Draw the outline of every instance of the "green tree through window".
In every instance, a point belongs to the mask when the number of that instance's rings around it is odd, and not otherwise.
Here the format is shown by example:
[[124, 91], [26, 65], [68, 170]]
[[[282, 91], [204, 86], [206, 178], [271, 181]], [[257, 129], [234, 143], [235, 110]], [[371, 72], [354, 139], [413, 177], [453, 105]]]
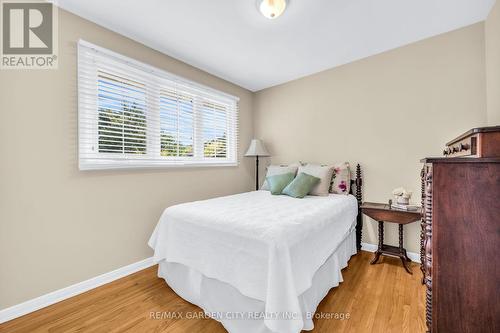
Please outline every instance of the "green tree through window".
[[145, 93], [144, 89], [140, 84], [109, 74], [100, 72], [98, 83], [98, 142], [99, 152], [105, 153], [136, 154], [146, 154], [147, 141], [146, 136]]

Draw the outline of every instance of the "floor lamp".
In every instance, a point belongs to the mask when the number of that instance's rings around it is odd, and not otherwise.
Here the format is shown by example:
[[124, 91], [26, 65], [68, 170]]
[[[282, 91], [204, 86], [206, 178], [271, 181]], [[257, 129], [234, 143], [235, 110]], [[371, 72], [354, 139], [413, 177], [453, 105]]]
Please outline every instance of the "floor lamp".
[[270, 156], [262, 141], [258, 139], [253, 139], [251, 142], [249, 147], [245, 155], [247, 157], [256, 157], [256, 181], [255, 179], [256, 190], [260, 189], [259, 188], [259, 157], [265, 157]]

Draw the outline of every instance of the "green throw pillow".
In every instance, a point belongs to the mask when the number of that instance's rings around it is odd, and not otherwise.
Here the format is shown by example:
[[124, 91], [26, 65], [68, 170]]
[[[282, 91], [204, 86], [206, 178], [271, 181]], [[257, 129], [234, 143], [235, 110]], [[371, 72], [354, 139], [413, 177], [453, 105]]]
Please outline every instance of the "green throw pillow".
[[282, 193], [289, 196], [296, 198], [302, 198], [306, 196], [313, 188], [316, 184], [320, 182], [320, 178], [315, 177], [311, 175], [304, 173], [300, 173], [294, 180], [283, 189]]
[[284, 188], [293, 181], [295, 176], [294, 173], [287, 173], [283, 174], [266, 177], [266, 180], [270, 190], [273, 195], [277, 195], [281, 194]]

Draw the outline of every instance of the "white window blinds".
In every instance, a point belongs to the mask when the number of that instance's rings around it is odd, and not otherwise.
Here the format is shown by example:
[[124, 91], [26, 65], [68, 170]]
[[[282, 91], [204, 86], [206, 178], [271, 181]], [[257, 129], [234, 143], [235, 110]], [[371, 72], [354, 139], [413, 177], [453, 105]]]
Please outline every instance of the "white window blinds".
[[78, 45], [79, 134], [79, 166], [81, 170], [120, 168], [174, 166], [237, 165], [238, 109], [238, 98], [195, 83], [150, 66], [101, 48], [81, 40]]

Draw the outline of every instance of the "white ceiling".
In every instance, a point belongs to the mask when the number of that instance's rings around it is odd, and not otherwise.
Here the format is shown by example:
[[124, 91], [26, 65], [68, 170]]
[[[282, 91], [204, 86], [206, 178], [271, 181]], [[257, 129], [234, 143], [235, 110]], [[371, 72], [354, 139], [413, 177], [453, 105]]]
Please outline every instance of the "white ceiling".
[[286, 12], [276, 20], [268, 20], [258, 12], [255, 0], [58, 0], [60, 7], [171, 56], [250, 90], [256, 91], [388, 50], [484, 20], [496, 0], [290, 0]]

